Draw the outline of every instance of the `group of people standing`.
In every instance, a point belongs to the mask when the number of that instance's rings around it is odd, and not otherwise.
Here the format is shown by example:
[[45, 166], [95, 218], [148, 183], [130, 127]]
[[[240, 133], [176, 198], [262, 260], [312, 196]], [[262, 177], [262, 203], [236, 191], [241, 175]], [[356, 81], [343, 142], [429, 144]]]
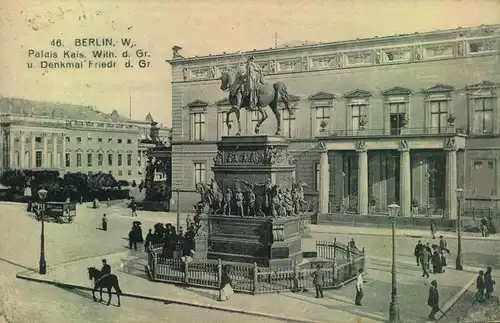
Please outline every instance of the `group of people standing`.
[[192, 221], [188, 223], [188, 228], [185, 233], [183, 227], [179, 227], [179, 233], [172, 224], [168, 223], [164, 225], [161, 223], [157, 223], [154, 227], [154, 233], [151, 228], [146, 236], [145, 251], [154, 244], [162, 244], [162, 255], [168, 258], [174, 258], [182, 256], [188, 256], [191, 254], [191, 250], [195, 250], [196, 225]]
[[420, 239], [414, 249], [414, 254], [416, 261], [417, 266], [421, 266], [423, 272], [422, 277], [430, 278], [429, 272], [432, 263], [432, 273], [435, 274], [443, 273], [445, 271], [444, 269], [447, 265], [446, 256], [451, 254], [449, 249], [447, 247], [447, 243], [441, 235], [440, 238], [439, 245], [433, 245], [431, 246], [428, 242], [424, 245]]
[[484, 270], [480, 270], [477, 278], [476, 283], [477, 292], [475, 296], [475, 300], [479, 302], [483, 302], [491, 299], [491, 295], [494, 290], [494, 286], [496, 283], [492, 278], [492, 267], [488, 266], [485, 274]]

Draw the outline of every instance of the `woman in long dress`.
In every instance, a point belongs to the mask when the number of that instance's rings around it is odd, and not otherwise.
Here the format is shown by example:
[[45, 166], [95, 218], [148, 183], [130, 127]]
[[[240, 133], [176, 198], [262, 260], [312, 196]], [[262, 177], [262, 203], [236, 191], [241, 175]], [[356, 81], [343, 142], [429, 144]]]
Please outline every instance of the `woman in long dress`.
[[232, 288], [232, 281], [228, 274], [229, 268], [227, 267], [223, 267], [222, 270], [221, 280], [219, 294], [219, 300], [222, 301], [228, 300], [234, 293], [233, 289]]

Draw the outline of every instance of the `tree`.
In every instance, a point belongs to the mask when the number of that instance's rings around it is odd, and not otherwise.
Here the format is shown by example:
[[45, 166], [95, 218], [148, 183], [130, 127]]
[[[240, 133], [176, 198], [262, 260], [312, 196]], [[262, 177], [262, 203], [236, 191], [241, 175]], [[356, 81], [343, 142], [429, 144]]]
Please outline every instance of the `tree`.
[[64, 183], [65, 186], [70, 187], [68, 186], [73, 186], [76, 190], [80, 196], [86, 196], [89, 190], [88, 189], [88, 175], [80, 172], [76, 172], [78, 173], [69, 173], [65, 174], [63, 179]]
[[28, 181], [28, 179], [26, 175], [25, 175], [23, 171], [15, 169], [9, 169], [5, 171], [4, 171], [1, 177], [0, 178], [0, 183], [10, 188], [11, 192], [15, 192], [19, 191], [25, 188]]

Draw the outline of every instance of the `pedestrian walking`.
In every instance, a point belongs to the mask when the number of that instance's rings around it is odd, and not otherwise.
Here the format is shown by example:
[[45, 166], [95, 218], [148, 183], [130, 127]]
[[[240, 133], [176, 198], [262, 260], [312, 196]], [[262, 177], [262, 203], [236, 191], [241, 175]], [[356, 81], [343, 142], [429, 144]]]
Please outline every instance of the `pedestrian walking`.
[[132, 196], [130, 205], [131, 211], [131, 215], [132, 217], [136, 216], [137, 218], [137, 206], [134, 196], [133, 198]]
[[129, 233], [129, 248], [132, 249], [132, 246], [136, 252], [137, 250], [137, 246], [136, 233], [135, 226], [133, 226]]
[[433, 220], [430, 220], [430, 230], [432, 235], [432, 239], [433, 239], [437, 238], [435, 236], [436, 232], [436, 228], [434, 223]]
[[323, 292], [324, 278], [324, 274], [321, 269], [321, 266], [318, 264], [315, 271], [310, 275], [313, 277], [313, 284], [315, 288], [316, 294], [315, 298], [322, 298], [324, 297]]
[[476, 280], [476, 287], [477, 291], [475, 295], [475, 300], [478, 302], [483, 302], [484, 300], [484, 295], [486, 287], [485, 285], [484, 278], [484, 271], [482, 270], [480, 270], [478, 276]]
[[484, 275], [484, 280], [486, 292], [486, 299], [490, 300], [491, 298], [491, 294], [492, 294], [494, 290], [494, 286], [496, 283], [492, 278], [492, 267], [488, 265], [486, 273]]
[[423, 272], [422, 277], [424, 277], [429, 278], [430, 276], [428, 272], [429, 267], [429, 263], [431, 259], [431, 254], [428, 248], [426, 247], [425, 246], [422, 250], [420, 261], [421, 261], [422, 269]]
[[417, 266], [419, 266], [420, 262], [421, 255], [424, 247], [421, 241], [420, 239], [415, 247], [414, 251], [414, 255], [416, 259]]
[[483, 237], [487, 237], [488, 235], [488, 221], [483, 217], [480, 221], [481, 232]]
[[152, 229], [149, 229], [148, 234], [146, 236], [144, 247], [144, 251], [148, 251], [152, 244], [153, 237]]
[[106, 215], [107, 214], [103, 214], [102, 221], [102, 229], [103, 231], [107, 231], [107, 227], [108, 221]]
[[355, 305], [359, 306], [363, 306], [361, 302], [363, 298], [364, 294], [363, 290], [364, 290], [363, 271], [364, 270], [360, 269], [358, 270], [358, 274], [356, 282], [356, 288]]
[[448, 248], [447, 247], [447, 243], [443, 236], [441, 235], [440, 234], [439, 248], [442, 250], [447, 252], [449, 256], [450, 254], [451, 256], [451, 254]]
[[431, 320], [435, 320], [435, 314], [436, 314], [440, 311], [439, 302], [439, 293], [437, 289], [437, 282], [438, 281], [434, 280], [431, 282], [431, 286], [429, 289], [429, 293], [427, 305], [431, 307], [431, 311], [429, 315], [429, 319]]
[[229, 267], [225, 265], [222, 269], [221, 274], [221, 282], [219, 292], [219, 301], [224, 301], [230, 299], [230, 298], [234, 293], [232, 286], [232, 281], [230, 277], [229, 276]]

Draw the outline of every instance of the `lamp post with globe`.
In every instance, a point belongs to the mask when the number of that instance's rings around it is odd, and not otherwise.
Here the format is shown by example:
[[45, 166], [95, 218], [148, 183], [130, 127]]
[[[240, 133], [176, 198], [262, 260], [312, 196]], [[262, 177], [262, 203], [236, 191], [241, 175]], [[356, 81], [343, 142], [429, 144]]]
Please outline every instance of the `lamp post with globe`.
[[399, 212], [400, 206], [394, 203], [388, 206], [388, 207], [392, 230], [392, 268], [391, 272], [392, 276], [392, 281], [391, 300], [389, 310], [389, 322], [399, 322], [400, 315], [399, 314], [399, 310], [397, 304], [397, 291], [396, 268], [396, 252], [395, 229], [395, 223]]
[[41, 202], [41, 247], [40, 251], [39, 270], [39, 274], [44, 275], [46, 274], [46, 266], [45, 253], [44, 232], [44, 228], [45, 206], [45, 202], [47, 195], [47, 190], [43, 189], [38, 190], [38, 195]]
[[461, 207], [461, 203], [464, 193], [464, 189], [460, 188], [456, 188], [457, 204], [457, 234], [458, 244], [456, 262], [456, 270], [463, 270], [462, 253], [461, 232], [462, 223], [461, 222], [461, 214], [462, 212]]

